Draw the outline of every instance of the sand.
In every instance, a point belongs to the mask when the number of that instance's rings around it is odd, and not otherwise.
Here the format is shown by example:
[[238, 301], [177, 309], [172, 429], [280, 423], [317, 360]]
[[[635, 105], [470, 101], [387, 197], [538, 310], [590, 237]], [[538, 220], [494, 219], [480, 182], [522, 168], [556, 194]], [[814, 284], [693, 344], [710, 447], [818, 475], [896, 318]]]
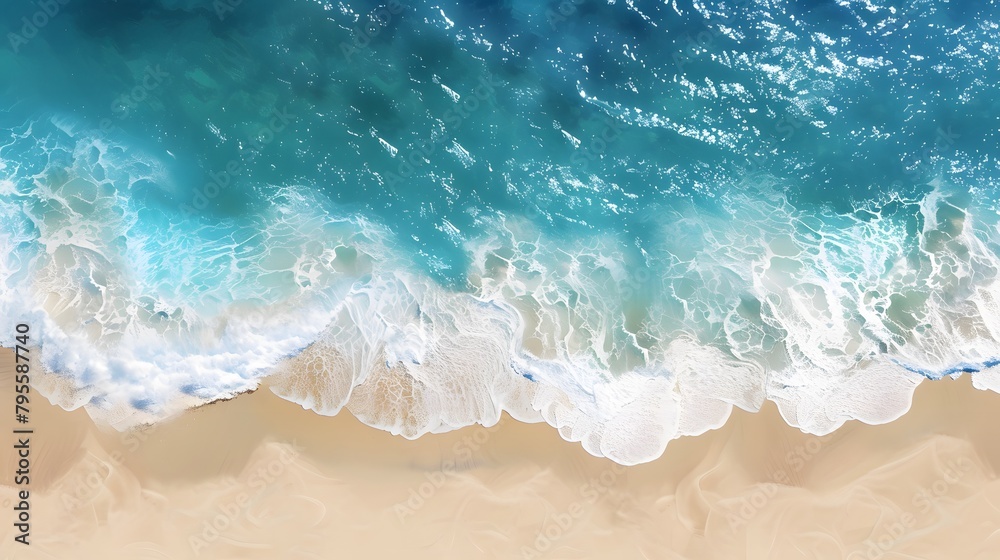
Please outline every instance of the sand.
[[828, 437], [814, 437], [787, 426], [771, 403], [757, 414], [736, 411], [723, 429], [671, 442], [664, 456], [651, 463], [627, 468], [587, 454], [578, 444], [563, 441], [550, 426], [523, 424], [506, 417], [495, 428], [474, 427], [411, 441], [365, 426], [348, 414], [324, 418], [275, 396], [267, 389], [196, 409], [154, 427], [123, 434], [95, 425], [83, 410], [67, 412], [36, 397], [31, 406], [31, 546], [15, 543], [13, 478], [16, 467], [11, 360], [8, 352], [0, 356], [0, 392], [4, 445], [0, 558], [7, 559], [433, 559], [581, 558], [614, 559], [991, 559], [1000, 558], [1000, 488], [994, 470], [1000, 462], [1000, 395], [975, 390], [967, 378], [921, 384], [909, 414], [891, 424], [875, 426], [852, 422]]

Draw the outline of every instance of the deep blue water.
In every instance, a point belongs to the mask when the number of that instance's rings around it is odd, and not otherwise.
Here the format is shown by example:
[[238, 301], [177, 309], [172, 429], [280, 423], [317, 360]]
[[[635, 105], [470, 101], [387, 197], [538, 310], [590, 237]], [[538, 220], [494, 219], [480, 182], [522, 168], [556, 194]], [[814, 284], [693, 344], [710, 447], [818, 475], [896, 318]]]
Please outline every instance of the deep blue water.
[[[853, 3], [819, 2], [780, 3], [728, 2], [699, 14], [689, 3], [625, 2], [399, 4], [245, 0], [230, 8], [214, 2], [70, 2], [14, 56], [4, 57], [8, 125], [54, 114], [80, 119], [81, 126], [99, 128], [102, 118], [114, 121], [113, 138], [167, 162], [171, 176], [162, 203], [171, 212], [231, 159], [245, 170], [204, 209], [204, 219], [246, 216], [268, 200], [268, 189], [293, 182], [308, 184], [346, 207], [389, 221], [441, 281], [460, 282], [466, 264], [456, 244], [480, 232], [479, 215], [535, 209], [554, 228], [578, 235], [578, 227], [642, 233], [642, 218], [653, 208], [667, 208], [680, 197], [707, 203], [734, 190], [750, 169], [778, 178], [796, 205], [824, 204], [848, 212], [859, 201], [920, 194], [928, 181], [964, 155], [967, 168], [947, 176], [962, 189], [987, 188], [989, 153], [997, 131], [995, 30], [989, 26], [993, 3], [896, 3], [871, 11]], [[271, 109], [295, 116], [271, 143], [255, 149], [246, 141], [268, 122]], [[409, 174], [399, 174], [399, 164], [427, 141], [434, 151]], [[354, 32], [380, 10], [387, 21], [369, 42]], [[19, 20], [39, 10], [28, 4], [5, 15], [6, 28], [19, 34]], [[149, 70], [163, 74], [151, 90], [123, 103]], [[476, 107], [466, 115], [441, 86], [447, 87]], [[593, 190], [570, 186], [567, 178], [589, 182], [594, 175], [603, 184]], [[471, 155], [467, 161], [445, 151], [453, 140]], [[488, 75], [496, 84], [477, 98], [474, 86]], [[455, 238], [440, 230], [443, 218], [463, 232]], [[600, 140], [608, 125], [616, 131], [611, 145]], [[385, 176], [395, 171], [403, 179], [388, 189]], [[395, 158], [378, 139], [400, 150]], [[563, 131], [581, 141], [576, 148]]]

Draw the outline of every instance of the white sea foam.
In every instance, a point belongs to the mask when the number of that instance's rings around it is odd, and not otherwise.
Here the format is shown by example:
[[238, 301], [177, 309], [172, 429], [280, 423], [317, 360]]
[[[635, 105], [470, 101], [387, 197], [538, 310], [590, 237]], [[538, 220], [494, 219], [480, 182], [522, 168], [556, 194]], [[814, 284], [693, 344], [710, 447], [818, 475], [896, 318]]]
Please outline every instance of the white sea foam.
[[493, 425], [504, 410], [523, 421], [545, 421], [591, 452], [628, 465], [653, 460], [676, 437], [700, 434], [723, 425], [734, 406], [753, 411], [772, 399], [790, 424], [814, 433], [828, 433], [852, 418], [871, 423], [888, 422], [905, 412], [920, 380], [972, 370], [976, 387], [1000, 390], [996, 364], [1000, 319], [996, 223], [983, 220], [943, 188], [920, 200], [893, 202], [913, 209], [914, 223], [903, 223], [873, 207], [855, 217], [796, 210], [779, 193], [728, 200], [724, 216], [682, 207], [658, 217], [647, 250], [628, 252], [614, 234], [567, 240], [546, 235], [525, 219], [496, 219], [491, 235], [468, 242], [470, 291], [447, 290], [426, 276], [395, 246], [388, 230], [339, 210], [307, 189], [286, 188], [251, 222], [170, 221], [134, 201], [165, 180], [155, 165], [85, 137], [72, 144], [72, 167], [59, 174], [52, 167], [25, 182], [12, 162], [4, 162], [0, 200], [0, 342], [11, 345], [15, 323], [30, 322], [46, 366], [61, 378], [40, 377], [39, 389], [66, 409], [80, 407], [119, 428], [168, 417], [190, 406], [252, 390], [268, 374], [274, 393], [324, 415], [338, 414], [345, 407], [365, 423], [411, 438], [477, 423]]

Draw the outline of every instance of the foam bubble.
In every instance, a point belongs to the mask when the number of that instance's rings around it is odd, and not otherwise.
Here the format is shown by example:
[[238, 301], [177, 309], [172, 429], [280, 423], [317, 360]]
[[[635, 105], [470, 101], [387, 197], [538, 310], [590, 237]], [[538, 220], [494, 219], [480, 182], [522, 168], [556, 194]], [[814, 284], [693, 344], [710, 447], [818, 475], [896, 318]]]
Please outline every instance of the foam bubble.
[[515, 217], [497, 218], [489, 235], [467, 241], [468, 289], [449, 289], [431, 280], [396, 244], [388, 229], [344, 212], [309, 189], [285, 187], [251, 218], [209, 221], [151, 209], [141, 199], [166, 181], [157, 165], [62, 126], [63, 142], [40, 140], [32, 153], [45, 164], [28, 176], [6, 161], [0, 204], [1, 343], [9, 344], [14, 322], [31, 321], [44, 348], [44, 364], [58, 376], [40, 378], [40, 390], [64, 408], [86, 407], [91, 414], [121, 428], [162, 419], [192, 406], [254, 389], [267, 374], [274, 393], [321, 414], [338, 414], [345, 408], [367, 424], [410, 438], [478, 423], [492, 426], [505, 410], [522, 421], [545, 421], [591, 452], [627, 465], [653, 460], [676, 438], [718, 428], [736, 406], [753, 412], [772, 399], [790, 424], [821, 435], [851, 419], [880, 424], [906, 412], [914, 389], [923, 379], [972, 372], [977, 387], [996, 390], [999, 295], [996, 221], [945, 187], [915, 200], [893, 200], [894, 212], [873, 204], [852, 214], [796, 209], [776, 189], [755, 197], [731, 195], [717, 212], [679, 206], [653, 223], [642, 250], [629, 250], [618, 235], [598, 234], [566, 239]]

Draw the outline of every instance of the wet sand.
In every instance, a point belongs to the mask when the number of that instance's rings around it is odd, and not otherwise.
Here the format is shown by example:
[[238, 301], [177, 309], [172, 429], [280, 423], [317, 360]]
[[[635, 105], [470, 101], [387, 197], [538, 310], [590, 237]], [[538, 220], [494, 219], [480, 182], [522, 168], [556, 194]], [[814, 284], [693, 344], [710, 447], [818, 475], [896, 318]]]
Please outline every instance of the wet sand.
[[6, 351], [0, 357], [0, 399], [7, 399], [0, 425], [9, 442], [2, 444], [0, 559], [170, 559], [466, 559], [481, 558], [622, 559], [991, 559], [1000, 558], [1000, 488], [995, 473], [1000, 461], [1000, 395], [973, 389], [968, 378], [920, 384], [910, 413], [892, 423], [875, 427], [853, 422], [828, 437], [812, 437], [786, 425], [771, 402], [756, 415], [737, 410], [723, 428], [704, 435], [672, 441], [663, 457], [651, 463], [627, 468], [587, 454], [579, 444], [564, 442], [548, 424], [528, 425], [506, 418], [495, 428], [473, 427], [410, 441], [367, 427], [346, 413], [325, 418], [275, 396], [267, 388], [197, 409], [154, 427], [123, 434], [96, 426], [83, 410], [67, 412], [35, 396], [31, 405], [31, 546], [14, 542], [15, 470], [12, 360]]

